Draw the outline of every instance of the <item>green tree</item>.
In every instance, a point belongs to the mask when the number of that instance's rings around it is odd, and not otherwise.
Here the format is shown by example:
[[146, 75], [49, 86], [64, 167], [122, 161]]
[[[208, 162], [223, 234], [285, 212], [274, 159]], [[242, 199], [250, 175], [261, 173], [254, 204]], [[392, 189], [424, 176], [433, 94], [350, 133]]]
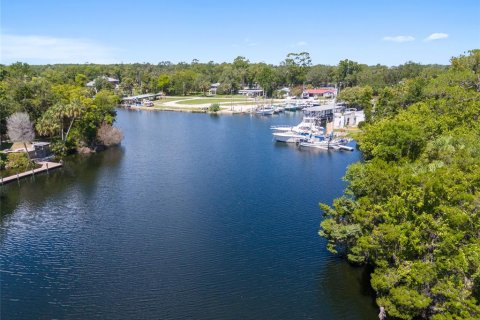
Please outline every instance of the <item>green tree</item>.
[[162, 74], [158, 77], [157, 84], [158, 88], [163, 92], [167, 92], [171, 82], [168, 74]]
[[288, 85], [302, 84], [306, 79], [306, 75], [311, 64], [311, 60], [310, 56], [308, 52], [303, 52], [299, 53], [289, 53], [286, 58], [281, 64], [281, 66], [284, 71], [284, 75]]
[[226, 66], [225, 66], [221, 75], [219, 81], [221, 85], [220, 89], [223, 94], [230, 94], [234, 92], [235, 92], [241, 88], [241, 81], [242, 83], [241, 75], [237, 73], [233, 67], [229, 65], [228, 65]]
[[84, 74], [83, 74], [80, 73], [75, 75], [75, 83], [79, 86], [85, 86], [87, 82], [87, 76]]
[[211, 83], [208, 77], [209, 76], [207, 76], [203, 74], [198, 74], [195, 79], [194, 84], [195, 89], [202, 92], [204, 96], [205, 94], [206, 96], [206, 92], [210, 89]]
[[340, 91], [338, 95], [338, 100], [342, 101], [347, 104], [348, 107], [356, 108], [364, 110], [367, 122], [370, 122], [372, 118], [372, 108], [373, 90], [369, 85], [364, 87], [348, 87]]
[[337, 67], [337, 80], [340, 84], [340, 88], [355, 86], [358, 82], [358, 73], [365, 67], [354, 61], [346, 59], [340, 61]]
[[331, 66], [321, 65], [317, 65], [310, 68], [306, 75], [306, 82], [311, 84], [315, 87], [322, 86], [333, 86], [335, 83], [335, 67]]
[[101, 77], [97, 77], [94, 81], [94, 86], [95, 92], [98, 92], [102, 90], [113, 90], [114, 88], [113, 84], [109, 82], [107, 78], [103, 76]]
[[69, 136], [71, 130], [74, 123], [82, 114], [84, 109], [80, 101], [77, 100], [65, 105], [58, 103], [47, 110], [39, 120], [36, 127], [37, 131], [42, 135], [55, 135], [58, 131], [62, 141], [66, 142]]
[[182, 70], [174, 73], [171, 78], [172, 85], [171, 87], [174, 94], [181, 95], [186, 95], [194, 89], [194, 82], [197, 75], [196, 73], [190, 70]]
[[276, 87], [276, 83], [277, 79], [275, 75], [275, 73], [272, 67], [268, 65], [264, 64], [261, 64], [259, 68], [258, 73], [256, 77], [257, 82], [258, 82], [265, 92], [267, 96], [271, 96], [273, 91]]
[[238, 75], [238, 76], [241, 80], [241, 86], [245, 86], [247, 83], [249, 64], [249, 60], [242, 56], [238, 56], [238, 57], [234, 59], [233, 64], [232, 64], [234, 69]]

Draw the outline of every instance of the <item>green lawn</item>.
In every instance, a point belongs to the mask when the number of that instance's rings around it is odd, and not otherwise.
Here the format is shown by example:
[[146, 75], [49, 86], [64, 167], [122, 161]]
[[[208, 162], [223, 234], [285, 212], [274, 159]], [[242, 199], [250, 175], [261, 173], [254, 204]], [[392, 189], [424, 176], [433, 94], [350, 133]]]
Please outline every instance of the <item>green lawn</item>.
[[189, 100], [181, 101], [177, 103], [180, 104], [184, 104], [189, 105], [202, 104], [223, 103], [231, 103], [233, 100], [233, 103], [239, 104], [244, 103], [255, 103], [254, 100], [250, 99], [246, 99], [245, 97], [227, 97], [223, 98], [201, 98]]
[[157, 100], [154, 100], [154, 102], [162, 103], [172, 101], [182, 100], [191, 98], [192, 97], [178, 96], [165, 96], [167, 97], [163, 97]]
[[159, 105], [155, 105], [153, 108], [153, 109], [167, 111], [188, 111], [197, 112], [203, 109], [192, 107], [187, 106], [183, 107], [171, 107]]

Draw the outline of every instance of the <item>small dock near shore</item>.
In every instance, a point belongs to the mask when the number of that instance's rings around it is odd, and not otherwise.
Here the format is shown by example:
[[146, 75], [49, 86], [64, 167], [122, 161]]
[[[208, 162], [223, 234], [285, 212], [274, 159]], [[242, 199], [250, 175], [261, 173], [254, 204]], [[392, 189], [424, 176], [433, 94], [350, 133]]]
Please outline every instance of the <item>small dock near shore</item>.
[[30, 170], [25, 172], [10, 176], [2, 178], [0, 178], [0, 185], [4, 185], [15, 181], [18, 181], [23, 178], [35, 175], [40, 173], [47, 172], [47, 173], [51, 170], [53, 170], [61, 167], [64, 165], [61, 163], [45, 161], [44, 161], [42, 162], [37, 162], [42, 166], [39, 168]]

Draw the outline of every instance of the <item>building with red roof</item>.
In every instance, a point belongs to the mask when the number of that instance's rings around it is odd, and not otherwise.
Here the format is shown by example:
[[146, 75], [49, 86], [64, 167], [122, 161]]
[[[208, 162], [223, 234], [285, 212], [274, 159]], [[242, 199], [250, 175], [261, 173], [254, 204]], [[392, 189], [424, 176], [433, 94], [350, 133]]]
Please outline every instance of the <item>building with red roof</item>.
[[313, 98], [324, 97], [332, 97], [336, 95], [337, 93], [337, 89], [332, 87], [325, 87], [323, 88], [307, 89], [303, 91], [302, 96], [304, 98], [315, 97]]

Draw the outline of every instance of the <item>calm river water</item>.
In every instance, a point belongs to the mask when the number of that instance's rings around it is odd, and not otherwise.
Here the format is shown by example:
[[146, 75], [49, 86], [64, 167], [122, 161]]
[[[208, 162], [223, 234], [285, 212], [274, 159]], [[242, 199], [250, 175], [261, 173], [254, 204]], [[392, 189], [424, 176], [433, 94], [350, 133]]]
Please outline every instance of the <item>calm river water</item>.
[[268, 117], [244, 116], [213, 116], [202, 114], [120, 111], [117, 124], [124, 131], [125, 139], [121, 147], [91, 156], [70, 158], [63, 169], [1, 188], [0, 251], [1, 319], [375, 319], [377, 313], [367, 286], [368, 278], [362, 269], [352, 267], [325, 251], [325, 241], [317, 235], [321, 214], [318, 202], [328, 203], [341, 194], [345, 184], [341, 179], [348, 164], [359, 160], [360, 152], [299, 151], [296, 147], [272, 142], [269, 126], [277, 124], [297, 124], [301, 118], [300, 114]]

